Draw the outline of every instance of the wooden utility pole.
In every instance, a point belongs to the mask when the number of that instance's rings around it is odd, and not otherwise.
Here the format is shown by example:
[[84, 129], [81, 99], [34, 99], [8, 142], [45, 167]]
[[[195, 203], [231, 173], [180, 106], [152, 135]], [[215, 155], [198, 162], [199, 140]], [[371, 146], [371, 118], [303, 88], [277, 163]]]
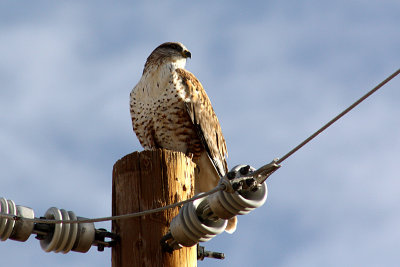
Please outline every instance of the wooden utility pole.
[[[115, 163], [113, 170], [112, 195], [112, 215], [120, 215], [157, 208], [190, 198], [194, 193], [194, 163], [182, 153], [159, 149], [150, 151], [137, 152], [127, 155]], [[197, 266], [197, 256], [196, 247], [184, 248], [174, 251], [172, 255], [161, 250], [160, 240], [167, 232], [171, 221], [178, 213], [178, 207], [166, 211], [129, 219], [112, 221], [112, 231], [120, 236], [120, 240], [112, 249], [112, 267], [129, 267], [133, 266], [148, 267], [190, 267]]]

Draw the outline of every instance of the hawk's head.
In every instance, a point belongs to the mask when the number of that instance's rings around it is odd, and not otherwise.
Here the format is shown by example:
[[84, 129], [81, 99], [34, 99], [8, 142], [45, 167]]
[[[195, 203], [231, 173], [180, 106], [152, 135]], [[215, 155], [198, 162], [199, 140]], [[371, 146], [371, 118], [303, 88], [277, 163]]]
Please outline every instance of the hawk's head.
[[172, 63], [181, 68], [185, 67], [186, 59], [191, 58], [191, 54], [189, 50], [181, 43], [177, 42], [167, 42], [160, 45], [155, 49], [153, 51], [147, 59], [143, 73], [147, 68], [153, 65], [171, 64]]

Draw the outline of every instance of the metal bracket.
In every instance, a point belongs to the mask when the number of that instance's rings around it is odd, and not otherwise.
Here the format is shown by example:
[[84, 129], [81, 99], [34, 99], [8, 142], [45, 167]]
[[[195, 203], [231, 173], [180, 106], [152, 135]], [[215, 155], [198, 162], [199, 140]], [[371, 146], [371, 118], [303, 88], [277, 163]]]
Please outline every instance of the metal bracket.
[[[182, 248], [182, 246], [177, 243], [173, 238], [173, 237], [169, 231], [168, 233], [161, 238], [160, 242], [162, 249], [162, 251], [167, 252], [170, 254], [172, 254], [174, 250]], [[225, 257], [224, 253], [216, 252], [205, 250], [205, 247], [198, 244], [197, 245], [197, 260], [204, 260], [204, 258], [224, 259]]]
[[[274, 172], [282, 166], [278, 164], [277, 165], [278, 159], [274, 159], [274, 160], [256, 170], [249, 165], [241, 165], [242, 166], [239, 170], [240, 165], [232, 170], [232, 171], [228, 172], [225, 177], [221, 179], [222, 183], [226, 184], [227, 192], [237, 191], [241, 192], [242, 191], [257, 191], [259, 186]], [[227, 180], [229, 180], [228, 186], [227, 184]]]
[[[92, 245], [97, 246], [97, 250], [100, 251], [104, 251], [104, 248], [107, 247], [112, 247], [119, 241], [119, 237], [117, 234], [110, 232], [103, 228], [98, 228], [100, 229], [95, 229], [95, 240], [94, 240]], [[109, 238], [112, 240], [108, 241], [104, 240], [107, 238]]]
[[208, 258], [221, 259], [219, 260], [225, 259], [225, 257], [224, 253], [218, 252], [209, 251], [205, 250], [205, 247], [198, 244], [197, 245], [197, 260], [204, 260], [204, 258]]
[[170, 231], [168, 231], [168, 233], [161, 238], [160, 242], [161, 248], [162, 246], [162, 251], [167, 252], [170, 254], [172, 254], [174, 250], [176, 250], [182, 248], [182, 247], [179, 243], [175, 241]]
[[252, 173], [251, 172], [251, 176], [255, 178], [258, 184], [260, 184], [264, 182], [268, 177], [278, 169], [282, 166], [277, 163], [279, 159], [274, 159], [274, 160], [267, 164], [261, 167]]

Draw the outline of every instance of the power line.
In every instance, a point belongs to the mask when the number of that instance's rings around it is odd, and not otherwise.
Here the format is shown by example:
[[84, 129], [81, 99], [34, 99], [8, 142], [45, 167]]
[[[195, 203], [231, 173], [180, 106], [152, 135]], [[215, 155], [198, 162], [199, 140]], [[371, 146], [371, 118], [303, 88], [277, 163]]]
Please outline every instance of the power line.
[[64, 223], [66, 224], [85, 223], [103, 222], [106, 221], [124, 219], [143, 216], [163, 211], [169, 209], [174, 208], [204, 197], [212, 194], [216, 192], [225, 190], [226, 186], [223, 184], [219, 184], [218, 186], [207, 192], [200, 195], [197, 195], [189, 199], [172, 204], [158, 208], [148, 210], [144, 211], [127, 214], [105, 217], [89, 219], [69, 220], [57, 220], [32, 218], [26, 218], [14, 215], [4, 214], [6, 213], [0, 213], [0, 218], [3, 217], [8, 219], [12, 219], [17, 221], [22, 220], [35, 223], [50, 224], [55, 224]]
[[314, 133], [297, 146], [290, 151], [279, 159], [276, 163], [279, 164], [286, 160], [289, 157], [296, 152], [305, 145], [330, 126], [362, 102], [367, 98], [374, 93], [400, 73], [400, 69], [398, 69], [398, 70], [388, 77], [383, 81], [363, 96], [343, 111], [327, 123]]
[[[7, 214], [0, 212], [0, 218], [4, 218], [11, 219], [16, 221], [23, 220], [35, 223], [50, 224], [56, 224], [63, 223], [67, 224], [84, 223], [90, 223], [107, 221], [114, 220], [125, 219], [147, 215], [158, 212], [177, 207], [212, 194], [216, 192], [226, 190], [227, 186], [222, 183], [213, 189], [205, 193], [198, 195], [186, 200], [162, 207], [144, 211], [133, 213], [121, 215], [97, 218], [90, 219], [70, 220], [55, 220], [31, 218], [26, 218], [14, 215]], [[273, 162], [278, 165], [284, 161], [292, 155], [326, 129], [374, 93], [395, 77], [400, 73], [400, 68], [375, 87], [339, 114], [302, 142], [279, 159]], [[266, 166], [262, 166], [259, 170], [264, 168]], [[258, 170], [254, 172], [256, 174]], [[269, 176], [272, 172], [267, 175]]]

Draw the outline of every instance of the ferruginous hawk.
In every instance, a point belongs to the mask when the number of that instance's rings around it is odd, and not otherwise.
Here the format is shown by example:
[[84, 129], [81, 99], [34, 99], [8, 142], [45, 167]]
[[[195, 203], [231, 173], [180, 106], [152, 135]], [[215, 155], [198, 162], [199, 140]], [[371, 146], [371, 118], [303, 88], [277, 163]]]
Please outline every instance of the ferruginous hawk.
[[[141, 79], [133, 89], [130, 95], [130, 112], [134, 131], [144, 149], [164, 148], [175, 151], [179, 151], [193, 156], [193, 160], [197, 165], [195, 177], [195, 193], [209, 191], [217, 185], [221, 177], [225, 175], [228, 169], [226, 160], [227, 152], [225, 140], [217, 117], [213, 109], [210, 101], [201, 83], [192, 73], [184, 69], [187, 58], [191, 58], [191, 54], [185, 46], [178, 42], [168, 42], [160, 45], [149, 56], [146, 61]], [[226, 231], [232, 233], [236, 228], [236, 217], [229, 220]]]

